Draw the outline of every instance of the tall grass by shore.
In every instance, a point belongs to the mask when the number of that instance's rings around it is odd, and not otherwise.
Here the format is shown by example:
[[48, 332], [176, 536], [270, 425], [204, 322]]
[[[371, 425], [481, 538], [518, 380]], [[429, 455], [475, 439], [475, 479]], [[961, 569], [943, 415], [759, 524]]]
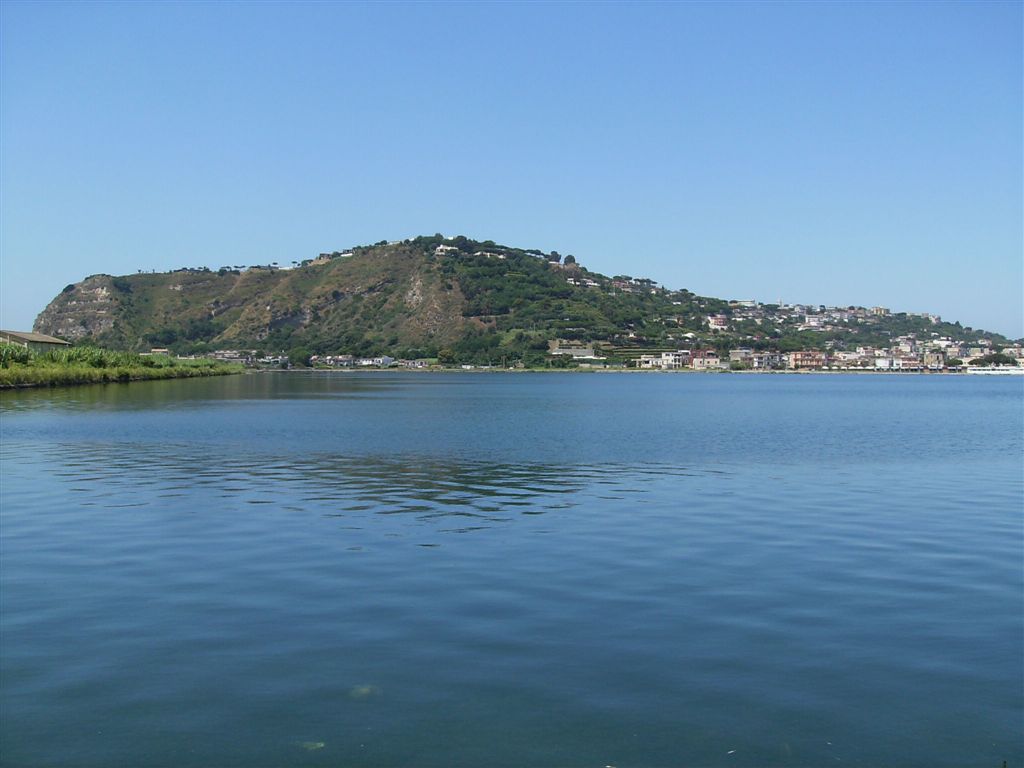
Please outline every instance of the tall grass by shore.
[[14, 344], [0, 344], [0, 388], [59, 386], [82, 384], [196, 377], [240, 373], [245, 369], [241, 366], [207, 359], [181, 360], [164, 355], [143, 355], [107, 350], [94, 347], [73, 347], [36, 353]]

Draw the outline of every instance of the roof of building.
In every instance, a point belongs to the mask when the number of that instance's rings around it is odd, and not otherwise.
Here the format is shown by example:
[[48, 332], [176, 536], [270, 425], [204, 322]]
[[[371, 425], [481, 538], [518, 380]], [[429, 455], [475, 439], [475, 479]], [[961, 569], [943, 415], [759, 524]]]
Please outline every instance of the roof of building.
[[69, 345], [70, 343], [64, 340], [44, 334], [32, 332], [0, 330], [0, 336], [5, 336], [22, 342], [37, 343], [43, 343]]

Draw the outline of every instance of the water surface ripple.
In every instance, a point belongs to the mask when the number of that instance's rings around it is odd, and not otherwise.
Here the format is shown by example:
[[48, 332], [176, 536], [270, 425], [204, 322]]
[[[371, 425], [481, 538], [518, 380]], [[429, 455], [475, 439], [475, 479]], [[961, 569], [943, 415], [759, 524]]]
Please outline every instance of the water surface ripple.
[[936, 377], [280, 375], [4, 394], [0, 406], [0, 578], [0, 762], [14, 766], [478, 766], [943, 766], [1023, 764], [1021, 725], [1024, 693], [1021, 383]]

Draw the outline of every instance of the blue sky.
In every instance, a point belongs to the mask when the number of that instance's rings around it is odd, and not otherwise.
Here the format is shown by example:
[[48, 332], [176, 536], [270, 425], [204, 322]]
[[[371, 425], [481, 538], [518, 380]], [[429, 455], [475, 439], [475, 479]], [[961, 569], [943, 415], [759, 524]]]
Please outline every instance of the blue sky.
[[642, 276], [712, 296], [931, 311], [976, 327], [1024, 337], [1022, 3], [324, 3], [22, 3], [5, 0], [0, 14], [0, 327], [24, 330], [61, 287], [92, 273], [296, 260], [355, 244], [442, 232], [573, 254], [591, 270]]

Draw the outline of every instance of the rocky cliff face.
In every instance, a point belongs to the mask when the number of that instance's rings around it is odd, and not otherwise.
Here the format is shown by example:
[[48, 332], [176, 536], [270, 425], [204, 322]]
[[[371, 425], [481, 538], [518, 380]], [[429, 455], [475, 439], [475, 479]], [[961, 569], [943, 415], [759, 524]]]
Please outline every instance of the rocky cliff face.
[[216, 348], [256, 347], [285, 349], [298, 345], [329, 349], [433, 348], [454, 342], [474, 323], [463, 316], [464, 299], [456, 283], [443, 277], [430, 249], [400, 244], [360, 249], [353, 256], [323, 260], [292, 269], [250, 268], [242, 270], [185, 269], [167, 273], [145, 273], [116, 277], [98, 274], [66, 288], [39, 314], [33, 329], [62, 338], [136, 350], [168, 346], [184, 352], [200, 346]]
[[119, 292], [114, 288], [112, 276], [106, 275], [94, 275], [66, 289], [52, 301], [37, 318], [33, 327], [35, 331], [74, 341], [105, 336], [112, 332], [121, 307]]

